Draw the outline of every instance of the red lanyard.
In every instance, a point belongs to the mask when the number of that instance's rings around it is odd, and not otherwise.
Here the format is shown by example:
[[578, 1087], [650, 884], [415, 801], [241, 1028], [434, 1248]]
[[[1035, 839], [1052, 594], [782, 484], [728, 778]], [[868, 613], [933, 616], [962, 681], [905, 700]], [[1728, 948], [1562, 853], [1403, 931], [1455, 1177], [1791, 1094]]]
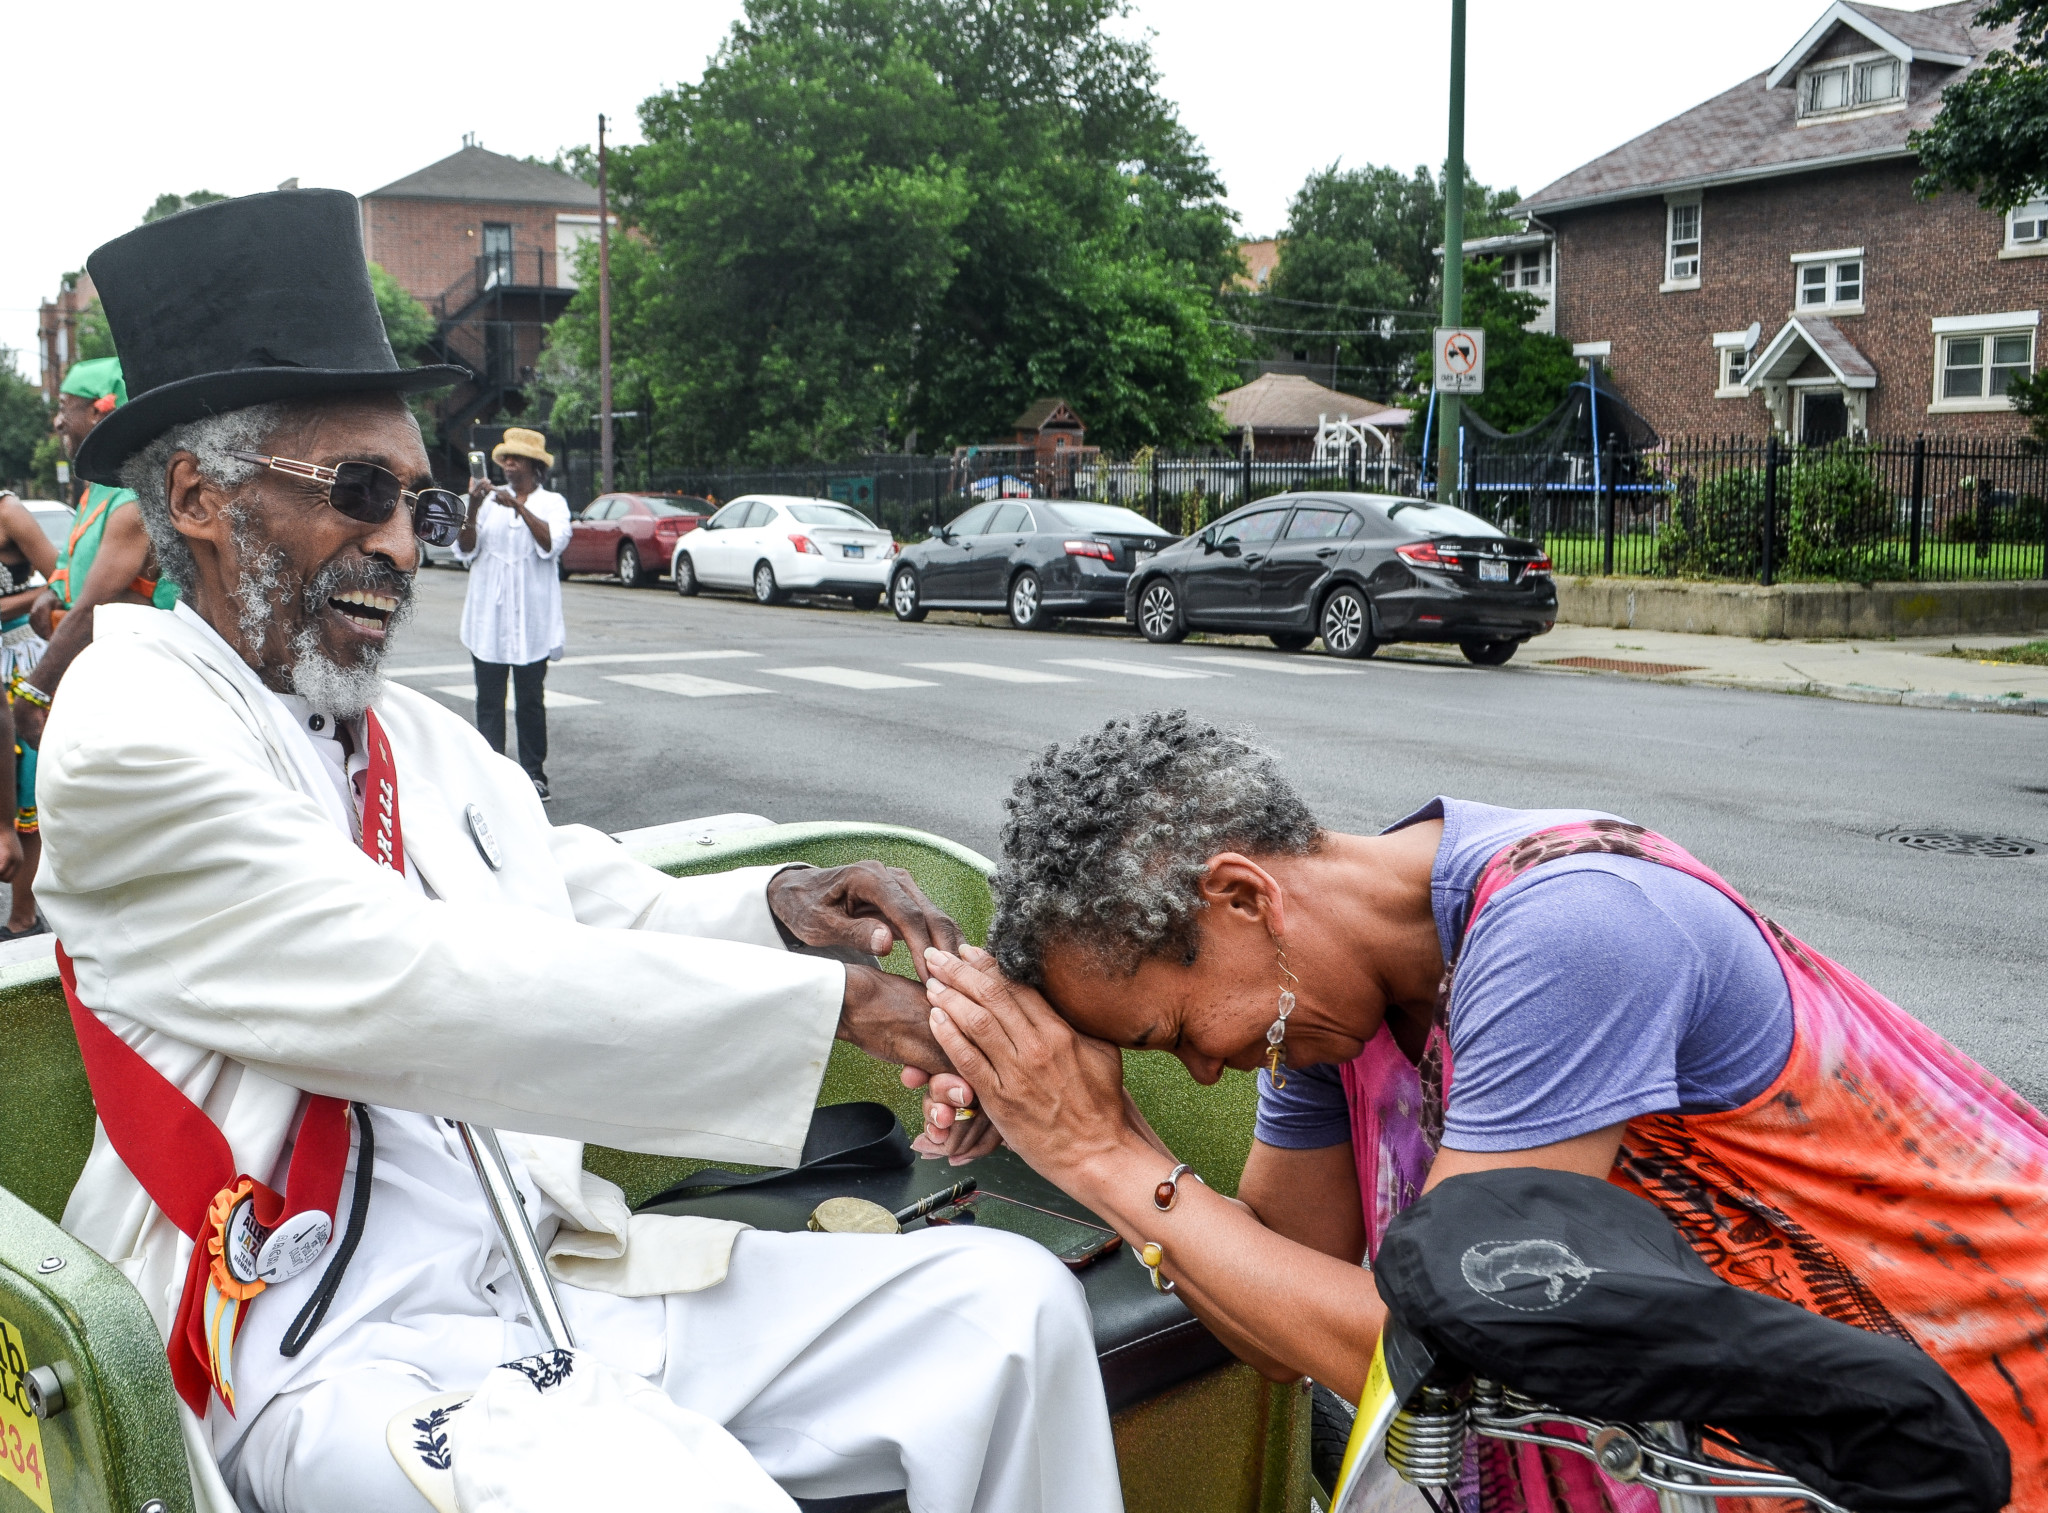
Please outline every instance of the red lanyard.
[[[55, 957], [100, 1121], [117, 1154], [159, 1209], [195, 1242], [167, 1351], [176, 1391], [203, 1418], [210, 1390], [233, 1412], [232, 1343], [246, 1317], [246, 1306], [272, 1281], [294, 1275], [320, 1256], [330, 1232], [351, 1143], [344, 1100], [308, 1094], [283, 1194], [237, 1171], [230, 1144], [204, 1112], [79, 1000], [73, 962], [59, 943]], [[404, 862], [395, 765], [389, 743], [373, 711], [365, 715], [368, 763], [361, 845], [367, 856], [402, 873]]]

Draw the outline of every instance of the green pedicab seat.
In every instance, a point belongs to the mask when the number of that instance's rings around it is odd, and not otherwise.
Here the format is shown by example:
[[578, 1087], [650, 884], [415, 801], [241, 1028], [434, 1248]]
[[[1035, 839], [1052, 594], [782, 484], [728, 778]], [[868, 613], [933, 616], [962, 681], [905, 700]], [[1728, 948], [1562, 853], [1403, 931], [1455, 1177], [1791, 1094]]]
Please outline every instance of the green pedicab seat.
[[[115, 1269], [58, 1229], [56, 1221], [89, 1151], [95, 1126], [90, 1095], [53, 966], [46, 961], [0, 967], [0, 1043], [7, 1044], [5, 1097], [0, 1099], [0, 1513], [52, 1507], [56, 1513], [189, 1513], [191, 1499], [170, 1376], [158, 1334], [139, 1295]], [[1274, 1386], [1232, 1359], [1176, 1299], [1155, 1293], [1134, 1257], [1118, 1251], [1080, 1272], [1093, 1314], [1130, 1513], [1307, 1513], [1309, 1398], [1302, 1385]], [[882, 824], [802, 823], [653, 841], [636, 849], [649, 862], [676, 876], [786, 861], [830, 865], [871, 858], [908, 870], [972, 941], [983, 941], [990, 920], [989, 863], [970, 850], [929, 834]], [[1164, 1055], [1130, 1055], [1125, 1074], [1134, 1096], [1165, 1140], [1219, 1191], [1234, 1192], [1249, 1145], [1255, 1086], [1241, 1073], [1203, 1090]], [[906, 1172], [833, 1179], [815, 1194], [803, 1185], [687, 1200], [692, 1210], [730, 1212], [766, 1228], [799, 1228], [817, 1197], [853, 1192], [921, 1197], [948, 1169], [922, 1163]], [[843, 1043], [835, 1043], [819, 1103], [869, 1100], [890, 1106], [914, 1129], [922, 1111], [894, 1071]], [[708, 1163], [589, 1147], [585, 1164], [621, 1186], [637, 1206]], [[987, 1187], [1086, 1215], [1004, 1152], [978, 1171]], [[61, 1388], [61, 1406], [37, 1421], [14, 1406], [30, 1399], [18, 1374], [40, 1367]], [[39, 1435], [44, 1496], [32, 1498], [10, 1453], [9, 1433]], [[889, 1500], [845, 1499], [808, 1506], [847, 1513]], [[883, 965], [908, 975], [908, 954], [899, 946]]]

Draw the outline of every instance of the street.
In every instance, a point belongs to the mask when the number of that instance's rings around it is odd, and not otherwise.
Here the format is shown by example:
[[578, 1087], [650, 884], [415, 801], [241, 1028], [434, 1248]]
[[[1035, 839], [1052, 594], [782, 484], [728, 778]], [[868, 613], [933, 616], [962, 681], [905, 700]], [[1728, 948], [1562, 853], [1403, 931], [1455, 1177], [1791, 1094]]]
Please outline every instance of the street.
[[[1010, 781], [1036, 751], [1125, 712], [1172, 706], [1259, 733], [1326, 825], [1356, 832], [1384, 826], [1439, 793], [1508, 806], [1600, 807], [1669, 834], [1797, 935], [1856, 971], [2040, 1103], [2048, 1099], [2048, 1029], [2041, 1013], [2039, 936], [2048, 854], [2002, 859], [1931, 853], [1879, 839], [1899, 828], [2017, 835], [2048, 843], [2048, 745], [2036, 720], [1578, 676], [1515, 664], [1499, 670], [1404, 658], [1399, 646], [1364, 664], [1230, 645], [1153, 646], [1100, 625], [1037, 635], [957, 624], [906, 625], [829, 600], [781, 607], [580, 578], [564, 585], [568, 654], [549, 674], [552, 818], [616, 831], [734, 810], [788, 820], [875, 819], [939, 832], [994, 857]], [[388, 670], [469, 715], [467, 659], [456, 636], [466, 575], [444, 569], [420, 573], [417, 614], [395, 642]]]

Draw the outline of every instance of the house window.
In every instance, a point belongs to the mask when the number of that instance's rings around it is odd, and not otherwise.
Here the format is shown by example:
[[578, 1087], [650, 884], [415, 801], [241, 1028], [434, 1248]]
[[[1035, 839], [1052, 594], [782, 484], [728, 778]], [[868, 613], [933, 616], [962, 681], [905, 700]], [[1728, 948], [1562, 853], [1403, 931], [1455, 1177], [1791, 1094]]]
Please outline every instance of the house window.
[[1801, 310], [1819, 311], [1847, 307], [1860, 308], [1863, 302], [1864, 274], [1863, 260], [1860, 256], [1834, 258], [1824, 257], [1813, 260], [1798, 259], [1797, 304]]
[[1815, 114], [1849, 108], [1851, 96], [1851, 69], [1845, 66], [1813, 71], [1807, 78], [1805, 97], [1805, 114]]
[[1725, 390], [1737, 388], [1743, 384], [1749, 363], [1751, 354], [1743, 349], [1730, 347], [1719, 350], [1720, 370], [1719, 388]]
[[2014, 208], [2008, 213], [2006, 245], [2009, 250], [2048, 250], [2048, 200], [2036, 200]]
[[483, 233], [482, 260], [479, 271], [481, 287], [487, 289], [513, 283], [513, 251], [512, 228], [509, 223], [485, 223], [482, 228]]
[[1667, 282], [1697, 282], [1700, 276], [1701, 228], [1701, 204], [1695, 202], [1690, 204], [1675, 204], [1667, 207]]
[[1503, 260], [1502, 281], [1505, 286], [1529, 289], [1548, 286], [1551, 282], [1548, 247], [1519, 253], [1508, 253]]
[[2033, 331], [1950, 335], [1943, 339], [1938, 391], [1942, 400], [1967, 400], [2005, 397], [2013, 377], [2030, 374], [2033, 364]]
[[1886, 55], [1845, 60], [1814, 69], [1805, 76], [1801, 94], [1801, 115], [1813, 116], [1885, 104], [1902, 99], [1905, 74], [1899, 59]]
[[1884, 103], [1899, 98], [1902, 72], [1899, 60], [1893, 56], [1856, 64], [1854, 96], [1857, 105]]

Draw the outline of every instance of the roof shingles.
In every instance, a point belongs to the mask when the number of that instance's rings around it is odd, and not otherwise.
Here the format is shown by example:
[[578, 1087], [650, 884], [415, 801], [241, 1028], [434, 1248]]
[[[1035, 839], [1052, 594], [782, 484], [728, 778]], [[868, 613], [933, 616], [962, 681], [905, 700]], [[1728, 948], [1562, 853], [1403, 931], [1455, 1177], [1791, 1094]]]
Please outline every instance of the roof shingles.
[[466, 146], [454, 154], [364, 196], [368, 199], [391, 198], [477, 201], [506, 204], [531, 204], [596, 211], [599, 199], [594, 185], [549, 167], [498, 154], [476, 146]]
[[[1541, 215], [1598, 203], [1855, 161], [1908, 155], [1908, 134], [1927, 126], [1939, 110], [1941, 90], [1958, 75], [1955, 70], [1921, 65], [1910, 70], [1906, 108], [1841, 120], [1798, 122], [1798, 89], [1791, 83], [1769, 90], [1762, 72], [1586, 164], [1526, 198], [1516, 209], [1520, 213]], [[2014, 27], [1973, 31], [1969, 23], [1981, 0], [1961, 0], [1914, 13], [1860, 4], [1853, 8], [1902, 41], [1921, 49], [1967, 52], [1979, 63], [1992, 48], [2011, 45]]]

